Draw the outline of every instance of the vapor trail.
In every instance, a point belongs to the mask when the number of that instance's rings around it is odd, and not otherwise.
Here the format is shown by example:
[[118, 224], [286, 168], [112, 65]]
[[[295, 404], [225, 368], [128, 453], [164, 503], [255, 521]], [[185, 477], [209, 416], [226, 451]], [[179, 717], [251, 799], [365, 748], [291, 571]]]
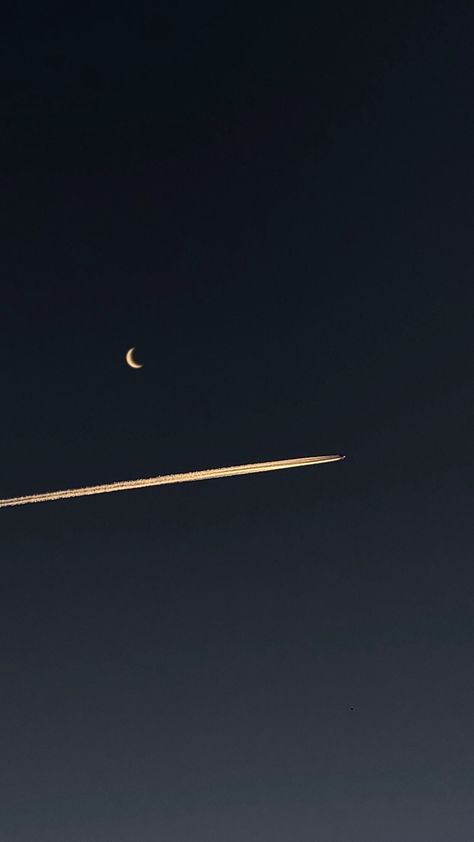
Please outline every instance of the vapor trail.
[[0, 499], [0, 507], [15, 506], [108, 493], [168, 484], [198, 481], [203, 480], [299, 467], [342, 460], [345, 456], [339, 455], [315, 456], [246, 464], [238, 466], [209, 469], [126, 481], [122, 481], [93, 486], [82, 487], [17, 497]]

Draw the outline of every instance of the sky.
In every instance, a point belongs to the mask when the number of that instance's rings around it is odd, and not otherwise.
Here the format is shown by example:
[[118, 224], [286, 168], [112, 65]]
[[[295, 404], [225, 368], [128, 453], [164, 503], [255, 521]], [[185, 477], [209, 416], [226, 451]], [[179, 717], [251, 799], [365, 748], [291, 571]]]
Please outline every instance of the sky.
[[[469, 837], [474, 821], [472, 800], [474, 581], [471, 553], [472, 390], [473, 60], [474, 13], [470, 3], [252, 5], [182, 2], [146, 4], [10, 4], [1, 22], [1, 290], [2, 397], [0, 498], [273, 459], [344, 453], [342, 463], [6, 509], [0, 511], [0, 842], [210, 842], [442, 842]], [[123, 359], [131, 345], [144, 368], [132, 371]]]

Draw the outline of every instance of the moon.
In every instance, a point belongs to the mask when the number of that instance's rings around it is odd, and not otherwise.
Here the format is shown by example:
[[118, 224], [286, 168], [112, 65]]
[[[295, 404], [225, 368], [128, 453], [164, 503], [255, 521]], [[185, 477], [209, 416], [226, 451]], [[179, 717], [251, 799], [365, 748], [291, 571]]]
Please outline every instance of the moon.
[[139, 369], [143, 367], [143, 364], [139, 364], [134, 360], [133, 356], [134, 350], [135, 352], [135, 347], [131, 347], [128, 351], [126, 355], [126, 361], [129, 366], [135, 369]]

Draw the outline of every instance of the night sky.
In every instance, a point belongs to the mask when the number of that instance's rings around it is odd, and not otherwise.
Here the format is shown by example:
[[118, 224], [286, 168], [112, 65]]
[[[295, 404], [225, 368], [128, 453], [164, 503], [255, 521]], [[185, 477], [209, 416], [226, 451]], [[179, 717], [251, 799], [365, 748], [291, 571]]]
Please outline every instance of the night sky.
[[[341, 452], [346, 461], [309, 468], [8, 509], [0, 511], [0, 841], [13, 842], [456, 842], [472, 836], [474, 576], [471, 554], [472, 395], [470, 378], [474, 209], [474, 11], [471, 3], [326, 4], [266, 5], [184, 2], [99, 5], [86, 3], [7, 4], [1, 23], [1, 417], [0, 497], [255, 461]], [[132, 344], [144, 369], [130, 370], [123, 357]]]

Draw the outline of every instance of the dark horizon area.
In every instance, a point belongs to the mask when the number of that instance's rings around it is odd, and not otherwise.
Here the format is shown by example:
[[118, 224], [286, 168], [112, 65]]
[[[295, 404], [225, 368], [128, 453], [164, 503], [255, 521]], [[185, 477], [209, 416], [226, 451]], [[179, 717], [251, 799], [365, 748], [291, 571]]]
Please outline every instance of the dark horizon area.
[[[344, 462], [291, 470], [0, 510], [1, 595], [0, 842], [287, 842], [441, 842], [467, 839], [472, 832], [473, 656], [472, 475], [472, 297], [474, 11], [470, 4], [404, 3], [389, 7], [315, 4], [272, 8], [178, 2], [123, 7], [59, 4], [9, 6], [2, 19], [2, 341], [3, 351], [0, 498], [256, 461], [342, 453]], [[133, 345], [142, 370], [128, 368], [124, 354]]]

